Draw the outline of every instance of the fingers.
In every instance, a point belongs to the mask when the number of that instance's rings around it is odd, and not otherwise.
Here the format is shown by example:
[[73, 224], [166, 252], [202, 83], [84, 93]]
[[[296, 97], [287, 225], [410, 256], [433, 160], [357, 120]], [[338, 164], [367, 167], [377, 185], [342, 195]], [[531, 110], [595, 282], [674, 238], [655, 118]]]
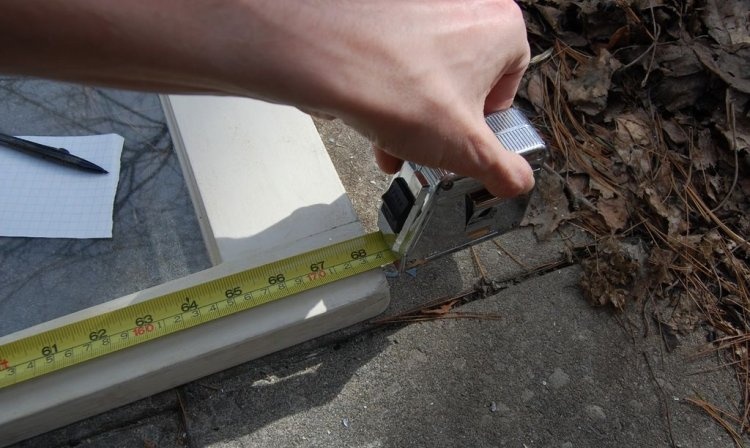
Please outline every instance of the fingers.
[[397, 172], [400, 168], [403, 162], [402, 160], [386, 152], [386, 151], [374, 144], [373, 145], [373, 150], [377, 164], [382, 171], [389, 174], [393, 174]]
[[[523, 157], [505, 149], [483, 120], [477, 127], [477, 137], [473, 139], [465, 139], [471, 142], [464, 147], [465, 151], [459, 151], [457, 147], [447, 149], [452, 155], [445, 158], [443, 163], [434, 168], [442, 168], [457, 174], [475, 178], [485, 186], [489, 192], [497, 197], [510, 198], [529, 192], [534, 186], [534, 180], [533, 173], [529, 165]], [[381, 170], [390, 174], [396, 173], [400, 168], [403, 160], [390, 154], [373, 143], [373, 149], [376, 161]]]
[[485, 100], [484, 111], [485, 115], [498, 111], [507, 109], [511, 107], [514, 99], [525, 71], [525, 66], [522, 70], [504, 74], [498, 81], [492, 89]]
[[337, 118], [333, 115], [303, 107], [297, 107], [300, 111], [313, 117], [322, 120], [331, 121]]
[[[502, 147], [500, 143], [487, 125], [483, 123], [485, 130], [481, 145], [475, 149], [480, 154], [480, 158], [489, 157], [487, 164], [488, 172], [484, 174], [477, 174], [478, 178], [490, 192], [499, 197], [514, 197], [526, 193], [534, 187], [534, 179], [532, 170], [524, 158]], [[511, 107], [526, 68], [527, 60], [521, 61], [522, 69], [504, 74], [498, 81], [487, 96], [484, 107], [484, 115]]]
[[528, 67], [530, 59], [530, 49], [526, 35], [526, 30], [523, 15], [519, 6], [513, 2], [512, 6], [513, 12], [508, 11], [505, 16], [508, 21], [506, 29], [515, 37], [512, 44], [509, 42], [507, 47], [509, 51], [502, 60], [502, 68], [498, 73], [499, 77], [495, 81], [486, 97], [484, 110], [485, 115], [497, 111], [507, 109], [511, 107], [524, 73]]
[[504, 148], [489, 127], [483, 122], [484, 127], [481, 136], [474, 149], [477, 154], [478, 163], [468, 167], [465, 174], [475, 178], [481, 182], [489, 192], [498, 197], [508, 198], [515, 197], [528, 192], [534, 187], [535, 182], [532, 169], [526, 160], [521, 156]]

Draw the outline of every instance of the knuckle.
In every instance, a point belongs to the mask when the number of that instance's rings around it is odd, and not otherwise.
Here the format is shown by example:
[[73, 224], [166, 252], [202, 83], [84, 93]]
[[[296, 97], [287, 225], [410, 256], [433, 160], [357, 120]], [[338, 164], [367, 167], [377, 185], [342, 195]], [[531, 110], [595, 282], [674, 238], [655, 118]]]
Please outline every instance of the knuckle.
[[520, 175], [511, 177], [508, 181], [507, 185], [508, 195], [511, 197], [519, 196], [523, 194], [527, 193], [533, 189], [534, 185], [534, 178], [532, 175], [524, 173], [519, 173]]

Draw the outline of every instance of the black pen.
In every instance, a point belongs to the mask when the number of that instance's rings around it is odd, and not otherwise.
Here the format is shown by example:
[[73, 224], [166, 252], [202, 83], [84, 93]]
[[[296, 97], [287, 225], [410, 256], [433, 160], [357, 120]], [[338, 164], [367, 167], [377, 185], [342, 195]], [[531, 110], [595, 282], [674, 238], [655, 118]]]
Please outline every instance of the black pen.
[[72, 154], [67, 150], [63, 148], [56, 148], [29, 141], [8, 135], [0, 133], [0, 146], [4, 146], [8, 148], [17, 150], [63, 164], [72, 167], [107, 175], [108, 171], [93, 163]]

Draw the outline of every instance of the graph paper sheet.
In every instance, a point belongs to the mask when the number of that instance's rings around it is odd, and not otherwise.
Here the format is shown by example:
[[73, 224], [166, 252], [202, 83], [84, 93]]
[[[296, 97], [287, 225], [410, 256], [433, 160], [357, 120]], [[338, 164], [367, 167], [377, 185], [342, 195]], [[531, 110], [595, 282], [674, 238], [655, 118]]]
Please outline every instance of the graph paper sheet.
[[97, 164], [110, 173], [106, 174], [92, 173], [26, 154], [0, 145], [0, 236], [64, 238], [112, 238], [114, 200], [120, 172], [120, 160], [124, 139], [116, 134], [67, 137], [20, 137], [25, 139], [50, 146], [65, 148], [75, 155]]

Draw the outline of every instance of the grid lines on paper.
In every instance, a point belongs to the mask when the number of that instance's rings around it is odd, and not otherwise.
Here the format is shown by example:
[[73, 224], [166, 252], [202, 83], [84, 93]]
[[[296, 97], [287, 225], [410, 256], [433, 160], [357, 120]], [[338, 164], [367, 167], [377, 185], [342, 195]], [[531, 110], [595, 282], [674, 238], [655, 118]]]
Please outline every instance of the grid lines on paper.
[[49, 146], [66, 148], [73, 154], [95, 163], [107, 170], [108, 174], [92, 173], [0, 146], [0, 236], [46, 237], [55, 238], [108, 238], [112, 236], [112, 221], [114, 201], [119, 175], [123, 138], [115, 134], [67, 137], [21, 137]]

